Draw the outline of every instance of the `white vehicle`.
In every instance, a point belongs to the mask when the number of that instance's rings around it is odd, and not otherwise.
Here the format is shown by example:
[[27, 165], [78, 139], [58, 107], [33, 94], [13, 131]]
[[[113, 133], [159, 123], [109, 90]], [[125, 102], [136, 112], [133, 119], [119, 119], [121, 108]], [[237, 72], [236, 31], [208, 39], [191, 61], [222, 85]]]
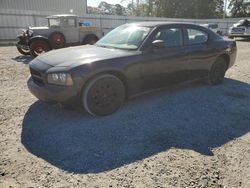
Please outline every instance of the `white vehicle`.
[[246, 38], [250, 38], [250, 20], [248, 19], [243, 19], [245, 20], [240, 20], [240, 21], [233, 25], [234, 26], [229, 28], [228, 37], [233, 39], [233, 38], [237, 37]]
[[101, 28], [97, 27], [92, 27], [90, 23], [85, 21], [86, 22], [80, 22], [79, 18], [75, 15], [67, 14], [60, 15], [53, 15], [47, 17], [48, 22], [48, 26], [44, 27], [28, 27], [28, 29], [23, 31], [17, 38], [17, 49], [21, 54], [25, 55], [29, 55], [35, 57], [48, 51], [53, 49], [57, 49], [69, 46], [88, 44], [93, 44], [97, 41], [103, 36], [103, 32]]

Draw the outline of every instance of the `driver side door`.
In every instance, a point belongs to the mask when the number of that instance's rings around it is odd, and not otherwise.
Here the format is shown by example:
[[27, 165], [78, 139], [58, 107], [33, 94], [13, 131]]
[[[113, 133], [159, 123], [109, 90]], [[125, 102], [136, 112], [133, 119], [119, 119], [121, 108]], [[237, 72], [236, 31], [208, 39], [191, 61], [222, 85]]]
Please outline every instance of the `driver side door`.
[[[187, 80], [188, 76], [188, 61], [187, 48], [184, 44], [183, 31], [182, 27], [178, 26], [169, 26], [160, 28], [153, 33], [153, 37], [150, 39], [149, 46], [150, 44], [149, 50], [147, 50], [143, 54], [144, 61], [142, 65], [142, 84], [143, 90], [147, 90], [154, 89], [165, 86], [170, 85]], [[155, 48], [152, 44], [152, 42], [158, 40], [164, 41], [164, 46], [160, 48]]]

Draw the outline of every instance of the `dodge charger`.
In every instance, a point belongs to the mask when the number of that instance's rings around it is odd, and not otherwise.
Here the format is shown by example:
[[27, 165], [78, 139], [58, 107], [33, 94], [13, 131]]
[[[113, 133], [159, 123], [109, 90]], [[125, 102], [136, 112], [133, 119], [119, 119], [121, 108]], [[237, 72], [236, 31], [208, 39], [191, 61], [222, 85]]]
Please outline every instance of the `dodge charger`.
[[122, 106], [123, 102], [131, 97], [144, 92], [186, 81], [201, 79], [212, 85], [220, 84], [223, 80], [226, 72], [235, 62], [237, 50], [235, 41], [224, 39], [212, 31], [204, 27], [192, 24], [159, 22], [139, 22], [122, 25], [111, 31], [94, 45], [81, 46], [55, 50], [44, 54], [34, 59], [29, 65], [31, 75], [27, 83], [31, 93], [41, 100], [50, 103], [59, 103], [66, 107], [79, 105], [85, 109], [91, 115], [103, 116], [112, 114]]

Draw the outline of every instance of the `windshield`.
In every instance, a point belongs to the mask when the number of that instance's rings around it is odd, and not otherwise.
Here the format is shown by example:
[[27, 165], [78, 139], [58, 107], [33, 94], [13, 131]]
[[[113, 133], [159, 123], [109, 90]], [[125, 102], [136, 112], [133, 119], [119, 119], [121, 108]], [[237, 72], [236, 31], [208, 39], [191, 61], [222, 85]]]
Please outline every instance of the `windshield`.
[[49, 27], [59, 27], [60, 25], [60, 19], [58, 18], [52, 18], [48, 19], [48, 21]]
[[114, 48], [125, 49], [130, 50], [134, 50], [138, 48], [141, 44], [150, 31], [150, 28], [146, 27], [140, 27], [133, 25], [124, 25], [115, 29], [110, 32], [96, 43], [97, 46], [107, 47]]

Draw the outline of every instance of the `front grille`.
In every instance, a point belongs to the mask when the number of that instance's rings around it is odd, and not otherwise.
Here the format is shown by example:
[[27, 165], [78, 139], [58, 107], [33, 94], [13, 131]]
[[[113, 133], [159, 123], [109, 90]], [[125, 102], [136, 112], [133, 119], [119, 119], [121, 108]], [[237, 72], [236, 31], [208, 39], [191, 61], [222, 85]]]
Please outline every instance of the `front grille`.
[[44, 85], [44, 82], [42, 74], [38, 71], [30, 67], [30, 70], [31, 76], [33, 80], [37, 85], [42, 85], [40, 86]]

